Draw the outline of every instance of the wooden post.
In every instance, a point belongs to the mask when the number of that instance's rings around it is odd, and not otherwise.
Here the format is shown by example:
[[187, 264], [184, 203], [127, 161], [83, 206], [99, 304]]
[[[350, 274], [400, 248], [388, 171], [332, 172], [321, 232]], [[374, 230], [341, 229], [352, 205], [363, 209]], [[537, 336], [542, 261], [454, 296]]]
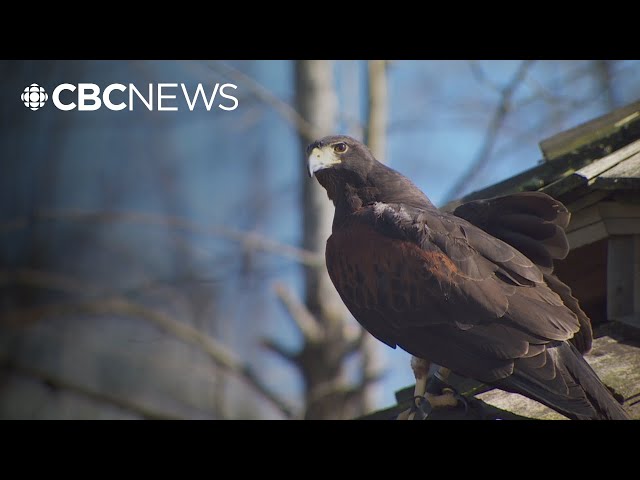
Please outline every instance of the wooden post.
[[619, 320], [640, 327], [640, 235], [614, 235], [609, 238], [608, 243], [607, 276], [607, 316], [609, 320]]

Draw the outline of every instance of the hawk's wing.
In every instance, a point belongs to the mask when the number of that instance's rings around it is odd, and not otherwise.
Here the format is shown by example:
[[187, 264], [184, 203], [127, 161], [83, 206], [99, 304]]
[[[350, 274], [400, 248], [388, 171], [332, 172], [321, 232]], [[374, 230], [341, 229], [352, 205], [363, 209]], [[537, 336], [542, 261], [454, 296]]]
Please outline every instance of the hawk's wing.
[[554, 259], [564, 259], [569, 251], [569, 246], [565, 233], [571, 215], [562, 203], [541, 192], [522, 192], [488, 199], [470, 201], [461, 205], [454, 210], [453, 214], [466, 220], [493, 236], [505, 241], [536, 263], [543, 273], [545, 282], [551, 289], [559, 295], [565, 305], [578, 317], [581, 330], [570, 340], [583, 355], [590, 351], [593, 338], [591, 321], [572, 294], [571, 289], [552, 273]]
[[564, 205], [543, 192], [523, 192], [487, 199], [470, 201], [459, 206], [454, 210], [453, 214], [466, 220], [517, 249], [539, 266], [542, 271], [550, 273], [553, 269], [553, 259], [564, 259], [569, 251], [569, 245], [564, 231], [569, 222], [570, 214]]
[[579, 327], [577, 318], [545, 283], [540, 269], [516, 249], [460, 218], [432, 209], [418, 209], [392, 204], [377, 203], [363, 207], [336, 228], [327, 243], [326, 257], [329, 274], [343, 300], [358, 321], [377, 338], [392, 346], [399, 345], [410, 353], [450, 368], [460, 374], [490, 383], [501, 381], [516, 372], [533, 389], [542, 389], [563, 397], [570, 387], [565, 378], [557, 373], [549, 348], [572, 337]]

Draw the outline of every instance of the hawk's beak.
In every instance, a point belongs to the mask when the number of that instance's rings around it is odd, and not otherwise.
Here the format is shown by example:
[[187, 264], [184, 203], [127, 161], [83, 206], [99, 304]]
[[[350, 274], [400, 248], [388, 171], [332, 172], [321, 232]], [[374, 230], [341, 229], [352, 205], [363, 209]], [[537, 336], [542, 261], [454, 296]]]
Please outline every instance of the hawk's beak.
[[308, 158], [308, 166], [309, 176], [311, 177], [318, 171], [332, 166], [341, 163], [340, 159], [336, 157], [336, 156], [332, 149], [328, 147], [322, 148], [314, 147]]

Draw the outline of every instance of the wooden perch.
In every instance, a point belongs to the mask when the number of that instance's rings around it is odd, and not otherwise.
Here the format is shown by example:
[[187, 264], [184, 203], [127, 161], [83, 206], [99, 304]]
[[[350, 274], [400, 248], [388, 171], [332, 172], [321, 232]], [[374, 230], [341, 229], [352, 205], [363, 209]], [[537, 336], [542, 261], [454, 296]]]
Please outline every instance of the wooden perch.
[[[640, 335], [636, 329], [614, 321], [599, 325], [596, 329], [592, 352], [584, 357], [607, 386], [614, 391], [619, 401], [624, 401], [624, 405], [633, 419], [640, 418], [640, 355]], [[459, 419], [472, 420], [519, 420], [566, 419], [562, 415], [539, 403], [520, 395], [505, 392], [452, 373], [446, 380], [471, 403], [472, 408], [465, 415], [464, 408], [434, 410], [427, 420]], [[401, 412], [409, 408], [415, 387], [411, 385], [396, 392], [396, 405], [361, 417], [366, 420], [392, 420]]]

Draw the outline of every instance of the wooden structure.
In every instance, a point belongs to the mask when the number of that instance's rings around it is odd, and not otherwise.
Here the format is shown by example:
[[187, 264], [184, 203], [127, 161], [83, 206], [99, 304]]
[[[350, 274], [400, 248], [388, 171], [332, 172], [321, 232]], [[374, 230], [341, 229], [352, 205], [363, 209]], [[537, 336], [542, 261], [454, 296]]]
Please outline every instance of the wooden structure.
[[[595, 340], [592, 354], [586, 357], [593, 365], [597, 357], [607, 357], [609, 351], [615, 348], [634, 365], [626, 369], [630, 375], [604, 364], [596, 369], [606, 383], [615, 388], [632, 402], [640, 390], [640, 100], [596, 119], [542, 141], [540, 145], [544, 158], [538, 165], [522, 173], [445, 205], [443, 210], [452, 210], [458, 205], [467, 201], [522, 191], [540, 190], [563, 202], [572, 214], [567, 233], [571, 249], [566, 259], [556, 263], [555, 272], [571, 289], [592, 321], [596, 337], [616, 338], [611, 342], [604, 338]], [[478, 384], [454, 377], [451, 383], [462, 393], [492, 401], [493, 406], [478, 401], [484, 407], [479, 418], [518, 418], [515, 414], [495, 408], [500, 403], [510, 411], [511, 403], [499, 401], [513, 395], [496, 391], [480, 394], [487, 391]], [[398, 405], [364, 418], [387, 418], [403, 408], [413, 387], [397, 392]], [[561, 418], [556, 413], [531, 401], [535, 406], [533, 413], [527, 408], [527, 416], [537, 418]], [[640, 418], [640, 401], [632, 414]], [[616, 364], [616, 355], [609, 355], [612, 365]], [[456, 418], [456, 414], [445, 414], [445, 418]], [[606, 369], [610, 373], [609, 378], [603, 373]]]

